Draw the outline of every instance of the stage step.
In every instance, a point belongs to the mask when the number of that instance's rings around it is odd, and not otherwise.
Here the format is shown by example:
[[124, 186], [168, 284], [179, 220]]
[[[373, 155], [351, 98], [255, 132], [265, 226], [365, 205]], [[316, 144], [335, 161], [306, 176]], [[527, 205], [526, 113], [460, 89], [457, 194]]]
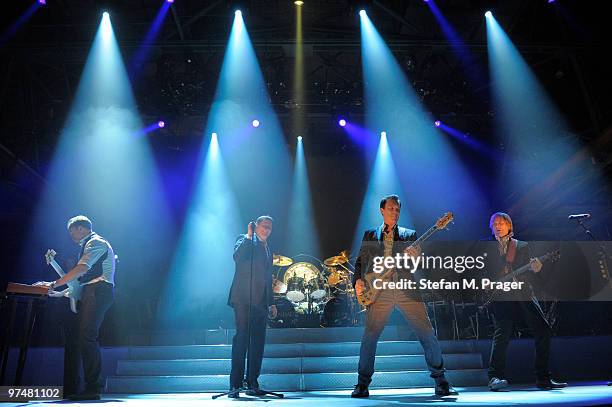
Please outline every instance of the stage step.
[[[230, 374], [231, 359], [190, 359], [188, 360], [134, 360], [118, 361], [117, 374], [121, 376], [182, 376], [197, 375]], [[262, 373], [266, 374], [277, 373], [287, 374], [306, 373], [346, 373], [355, 372], [358, 364], [359, 356], [348, 356], [344, 357], [316, 357], [294, 358], [265, 358], [262, 367]], [[426, 370], [427, 368], [423, 355], [400, 355], [382, 356], [378, 355], [376, 359], [376, 371], [389, 371]], [[475, 369], [482, 368], [481, 354], [444, 354], [444, 360], [446, 369]]]
[[[192, 346], [153, 346], [133, 347], [129, 348], [129, 358], [140, 360], [202, 359], [231, 359], [231, 345], [194, 345]], [[360, 342], [340, 342], [338, 343], [304, 343], [282, 344], [266, 344], [264, 356], [268, 358], [309, 357], [348, 356], [359, 356]], [[377, 355], [416, 355], [423, 354], [423, 349], [418, 341], [384, 341], [378, 343]], [[474, 352], [474, 347], [471, 341], [440, 341], [443, 353], [469, 353]]]
[[[199, 375], [195, 376], [116, 376], [107, 378], [106, 392], [126, 394], [143, 393], [213, 392], [219, 392], [228, 390], [229, 375]], [[304, 391], [352, 389], [357, 380], [357, 373], [316, 373], [294, 374], [261, 374], [259, 381], [261, 387], [281, 391]], [[429, 376], [429, 371], [413, 370], [411, 371], [383, 372], [377, 372], [373, 377], [371, 388], [397, 388], [420, 387], [433, 387], [433, 381]], [[463, 387], [468, 386], [481, 386], [487, 382], [486, 370], [481, 369], [449, 370], [446, 375], [450, 382], [455, 386]]]
[[[345, 327], [341, 328], [317, 328], [269, 329], [267, 335], [260, 384], [264, 387], [281, 391], [297, 391], [350, 389], [356, 384], [362, 327]], [[116, 375], [107, 378], [106, 391], [110, 393], [162, 393], [185, 392], [216, 392], [228, 389], [231, 358], [231, 341], [233, 330], [220, 329], [201, 331], [187, 335], [188, 339], [200, 335], [199, 345], [139, 346], [128, 348], [127, 359], [118, 361]], [[400, 326], [390, 326], [385, 329], [377, 347], [376, 370], [371, 388], [433, 387], [433, 381], [429, 376], [421, 345], [418, 341], [405, 339], [414, 336], [410, 329]], [[486, 384], [487, 378], [481, 355], [476, 349], [472, 341], [440, 341], [449, 380], [456, 386], [476, 386]], [[168, 338], [178, 337], [176, 332]]]
[[[203, 344], [208, 345], [231, 344], [235, 329], [215, 329], [203, 330], [180, 330], [145, 332], [131, 332], [130, 337], [131, 343], [140, 344], [168, 346], [173, 345], [190, 345]], [[353, 341], [359, 341], [363, 333], [364, 327], [331, 327], [327, 328], [267, 328], [266, 340], [267, 344], [286, 343], [323, 343]], [[409, 326], [387, 326], [381, 336], [380, 340], [388, 341], [407, 340], [415, 340], [416, 336]]]

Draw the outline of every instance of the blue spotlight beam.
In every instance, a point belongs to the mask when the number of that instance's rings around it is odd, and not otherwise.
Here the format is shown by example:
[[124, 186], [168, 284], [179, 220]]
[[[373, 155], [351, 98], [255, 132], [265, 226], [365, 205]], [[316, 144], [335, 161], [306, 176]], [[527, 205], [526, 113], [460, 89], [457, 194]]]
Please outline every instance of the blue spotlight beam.
[[[270, 104], [266, 85], [242, 15], [236, 12], [224, 59], [214, 101], [211, 107], [206, 127], [208, 132], [217, 131], [221, 136], [220, 141], [222, 150], [226, 152], [228, 173], [239, 202], [241, 214], [248, 220], [264, 213], [269, 213], [278, 220], [272, 239], [282, 236], [285, 231], [282, 227], [288, 214], [288, 204], [278, 198], [278, 190], [287, 191], [291, 190], [291, 160], [282, 130], [275, 113]], [[258, 127], [252, 127], [254, 117], [261, 123]], [[282, 243], [274, 249], [283, 250]]]
[[450, 135], [458, 141], [466, 145], [473, 150], [478, 152], [494, 160], [500, 160], [502, 157], [498, 151], [491, 147], [475, 139], [468, 134], [462, 132], [440, 121], [438, 128]]
[[158, 35], [161, 27], [170, 8], [172, 3], [164, 0], [142, 43], [131, 60], [129, 69], [130, 77], [135, 78], [145, 62], [151, 50], [151, 46]]
[[460, 60], [464, 69], [463, 70], [473, 84], [483, 84], [485, 76], [481, 66], [477, 63], [472, 55], [459, 35], [438, 7], [434, 0], [428, 0], [426, 3], [439, 24], [453, 51]]
[[[275, 220], [270, 245], [274, 253], [285, 253], [282, 225], [287, 224], [288, 205], [278, 192], [291, 190], [291, 169], [290, 160], [279, 123], [269, 101], [265, 84], [241, 14], [237, 12], [234, 17], [214, 100], [208, 115], [205, 134], [218, 133], [218, 138], [212, 136], [201, 168], [198, 182], [184, 224], [181, 238], [169, 276], [165, 299], [172, 305], [176, 298], [180, 306], [168, 308], [161, 319], [166, 322], [192, 324], [202, 319], [202, 310], [216, 322], [231, 319], [231, 309], [226, 304], [234, 269], [232, 253], [236, 236], [246, 232], [247, 223], [260, 215], [271, 214]], [[253, 127], [254, 117], [261, 123], [258, 127]]]
[[164, 307], [160, 307], [160, 323], [165, 326], [179, 326], [186, 327], [201, 321], [203, 309], [208, 317], [227, 315], [226, 302], [233, 275], [232, 251], [235, 240], [239, 233], [246, 233], [246, 224], [242, 225], [236, 197], [229, 181], [220, 147], [217, 132], [206, 137], [209, 146], [204, 146], [204, 155], [200, 162], [199, 169], [200, 177], [191, 199], [191, 203], [184, 224], [182, 234], [177, 247], [163, 298]]
[[[485, 195], [481, 189], [474, 181], [446, 139], [437, 133], [433, 125], [434, 120], [424, 110], [403, 71], [367, 15], [361, 15], [361, 41], [367, 128], [373, 131], [386, 130], [388, 134], [388, 143], [393, 155], [398, 171], [399, 182], [404, 192], [402, 210], [405, 225], [423, 229], [445, 212], [450, 210], [455, 212], [456, 220], [453, 232], [464, 237], [476, 233], [468, 227], [471, 221], [477, 221], [481, 214], [488, 211], [488, 203]], [[378, 206], [370, 208], [371, 212], [377, 213]], [[413, 218], [416, 224], [410, 223]], [[446, 238], [453, 234], [445, 234]], [[475, 239], [481, 236], [473, 235]]]
[[168, 239], [172, 233], [167, 207], [146, 139], [133, 136], [143, 127], [139, 116], [109, 16], [105, 15], [102, 19], [87, 60], [69, 116], [62, 131], [48, 174], [49, 183], [54, 187], [44, 190], [32, 223], [25, 265], [32, 261], [34, 253], [41, 253], [66, 239], [65, 223], [68, 218], [77, 214], [85, 214], [92, 218], [96, 230], [109, 239], [121, 261], [118, 281], [125, 286], [140, 285], [143, 293], [155, 274], [169, 261]]
[[[588, 162], [571, 160], [572, 155], [580, 148], [575, 140], [571, 142], [567, 136], [572, 133], [565, 121], [527, 64], [493, 15], [489, 14], [486, 18], [489, 61], [494, 104], [499, 116], [498, 136], [503, 140], [506, 146], [506, 157], [502, 185], [518, 194], [518, 200], [514, 202], [514, 210], [522, 210], [535, 214], [544, 207], [542, 200], [549, 200], [553, 197], [560, 197], [567, 188], [563, 186], [563, 182], [581, 176], [580, 174], [592, 170]], [[584, 185], [583, 191], [576, 196], [588, 196], [597, 185]], [[565, 177], [554, 176], [560, 168], [564, 168]]]
[[[359, 219], [352, 247], [352, 253], [356, 254], [359, 249], [363, 234], [366, 229], [380, 225], [383, 221], [379, 210], [380, 206], [380, 201], [383, 196], [394, 194], [398, 194], [401, 198], [405, 196], [399, 179], [386, 135], [379, 135], [379, 142], [373, 166], [371, 171], [365, 196], [362, 205]], [[403, 210], [400, 220], [403, 224], [412, 224], [409, 212]]]
[[0, 36], [0, 46], [7, 42], [10, 38], [14, 36], [20, 27], [29, 20], [34, 13], [40, 8], [42, 7], [42, 4], [35, 0], [28, 8], [20, 17], [3, 32]]
[[317, 257], [321, 255], [319, 246], [317, 233], [314, 220], [306, 160], [304, 152], [303, 140], [300, 137], [297, 141], [293, 178], [293, 187], [289, 215], [289, 238], [288, 255], [293, 256], [302, 253]]

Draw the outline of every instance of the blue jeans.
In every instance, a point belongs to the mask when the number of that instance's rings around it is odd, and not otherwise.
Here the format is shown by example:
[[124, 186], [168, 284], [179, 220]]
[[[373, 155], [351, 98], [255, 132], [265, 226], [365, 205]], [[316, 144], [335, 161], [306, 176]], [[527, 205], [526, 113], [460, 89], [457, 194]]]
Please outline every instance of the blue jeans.
[[368, 386], [371, 382], [374, 371], [375, 358], [378, 340], [394, 308], [397, 307], [415, 332], [424, 350], [425, 358], [431, 377], [435, 379], [437, 383], [445, 380], [443, 362], [441, 349], [428, 316], [426, 308], [423, 302], [411, 298], [401, 291], [395, 290], [384, 290], [379, 296], [375, 303], [369, 306], [366, 312], [365, 330], [361, 341], [360, 356], [358, 370], [358, 384]]

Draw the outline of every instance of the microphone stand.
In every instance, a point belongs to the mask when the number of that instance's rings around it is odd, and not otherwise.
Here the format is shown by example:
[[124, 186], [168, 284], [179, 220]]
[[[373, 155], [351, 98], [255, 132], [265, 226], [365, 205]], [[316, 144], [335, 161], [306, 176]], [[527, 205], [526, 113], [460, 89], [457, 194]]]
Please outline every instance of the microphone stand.
[[[612, 280], [611, 280], [609, 272], [608, 263], [609, 256], [606, 250], [604, 245], [601, 245], [600, 248], [604, 258], [604, 266], [606, 269], [606, 273], [608, 280], [609, 284], [612, 284]], [[584, 230], [584, 233], [591, 238], [592, 241], [598, 241], [593, 234], [585, 224], [582, 218], [576, 218], [577, 221]], [[612, 386], [612, 382], [608, 382], [606, 386]]]
[[[250, 357], [252, 340], [251, 335], [251, 322], [252, 308], [253, 286], [253, 268], [255, 247], [258, 242], [257, 236], [255, 232], [256, 223], [252, 222], [252, 232], [251, 252], [249, 280], [249, 305], [248, 309], [247, 332], [248, 343], [247, 346], [247, 368], [246, 372], [248, 373], [250, 369]], [[245, 393], [249, 390], [246, 381], [243, 377], [243, 385], [239, 388], [235, 390], [232, 390], [211, 396], [213, 400], [225, 395], [232, 393], [239, 397], [241, 393]], [[271, 395], [280, 398], [284, 398], [283, 394], [263, 390], [259, 389], [260, 396], [267, 395]]]
[[[604, 263], [603, 263], [606, 270], [606, 274], [609, 284], [612, 284], [612, 280], [610, 276], [608, 265], [608, 261], [610, 257], [606, 250], [604, 245], [600, 245], [599, 247], [603, 256]], [[585, 234], [590, 237], [592, 241], [598, 241], [593, 234], [584, 223], [583, 219], [581, 218], [576, 218], [577, 221], [584, 230]]]

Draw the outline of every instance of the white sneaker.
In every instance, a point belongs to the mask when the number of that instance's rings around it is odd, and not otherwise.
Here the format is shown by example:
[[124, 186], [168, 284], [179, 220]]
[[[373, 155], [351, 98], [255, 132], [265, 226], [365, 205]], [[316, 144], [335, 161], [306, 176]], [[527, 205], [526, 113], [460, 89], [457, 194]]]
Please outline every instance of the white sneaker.
[[505, 388], [508, 387], [508, 381], [504, 379], [500, 379], [496, 377], [492, 377], [494, 378], [491, 378], [488, 384], [488, 386], [491, 391], [497, 391]]

